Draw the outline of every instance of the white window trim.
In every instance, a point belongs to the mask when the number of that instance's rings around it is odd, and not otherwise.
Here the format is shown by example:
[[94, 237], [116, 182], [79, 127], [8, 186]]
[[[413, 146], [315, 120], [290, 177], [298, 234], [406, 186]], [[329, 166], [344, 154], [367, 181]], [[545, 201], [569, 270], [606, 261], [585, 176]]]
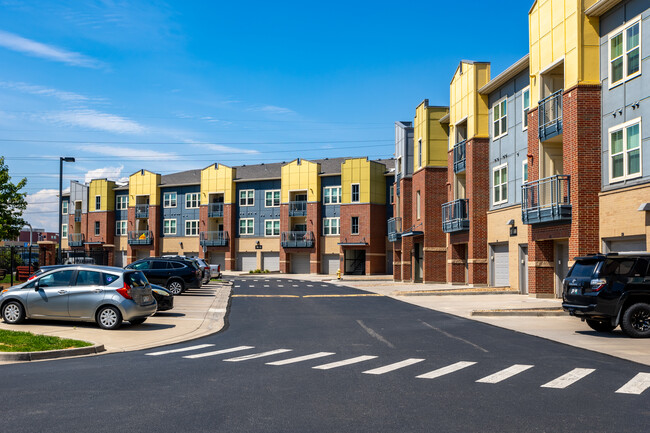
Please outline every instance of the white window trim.
[[[323, 236], [340, 236], [340, 217], [329, 217], [327, 218], [323, 218]], [[332, 226], [331, 222], [335, 220], [337, 223], [337, 232], [339, 233], [332, 233], [332, 229], [331, 231]], [[325, 221], [329, 221], [329, 229], [330, 233], [326, 233], [325, 230]]]
[[[200, 193], [186, 193], [185, 196], [185, 208], [188, 209], [198, 209], [200, 206]], [[196, 196], [196, 206], [188, 206], [188, 201], [193, 201], [192, 199], [188, 200], [188, 197], [194, 197], [192, 196]]]
[[[643, 24], [641, 21], [642, 15], [639, 15], [628, 21], [611, 32], [607, 36], [607, 43], [606, 50], [607, 48], [608, 74], [608, 89], [614, 88], [642, 74], [643, 53], [642, 50], [642, 32]], [[626, 76], [627, 66], [627, 50], [625, 32], [627, 28], [632, 26], [638, 22], [639, 24], [639, 70], [632, 75]], [[612, 74], [611, 44], [611, 39], [620, 33], [623, 33], [623, 79], [613, 83], [611, 82]]]
[[[190, 237], [199, 236], [200, 229], [199, 220], [186, 220], [185, 223], [185, 235], [186, 237]], [[188, 225], [191, 233], [192, 228], [191, 227], [191, 223], [196, 223], [196, 234], [194, 234], [188, 233]]]
[[420, 190], [417, 190], [416, 193], [416, 220], [420, 220], [421, 218], [421, 194]]
[[127, 220], [116, 220], [116, 225], [115, 236], [121, 237], [122, 236], [126, 236], [127, 232]]
[[128, 195], [120, 195], [116, 196], [116, 210], [124, 210], [128, 208]]
[[[178, 196], [177, 192], [173, 191], [175, 192], [164, 192], [163, 195], [163, 208], [176, 208], [177, 206], [178, 200]], [[174, 206], [171, 206], [171, 196], [169, 201], [170, 203], [170, 205], [165, 205], [165, 195], [169, 195], [174, 194], [175, 196], [175, 202]]]
[[[495, 201], [495, 191], [496, 185], [493, 184], [491, 193], [492, 197], [493, 205], [498, 205], [503, 204], [508, 202], [509, 187], [508, 182], [509, 184], [509, 175], [507, 165], [509, 164], [505, 163], [493, 168], [492, 173], [492, 182], [494, 182], [494, 172], [502, 170], [505, 166], [506, 170], [506, 178], [505, 182], [506, 186], [506, 191], [507, 193], [505, 199], [502, 198], [499, 202]], [[504, 184], [500, 183], [499, 187]]]
[[[176, 235], [177, 233], [177, 223], [175, 218], [171, 219], [164, 219], [163, 222], [163, 235]], [[175, 223], [173, 224], [169, 223], [169, 233], [165, 233], [165, 222], [167, 221], [172, 221]], [[172, 231], [173, 228], [173, 233]]]
[[[357, 216], [351, 216], [350, 223], [351, 221], [350, 231], [351, 235], [359, 235], [360, 230], [360, 226], [359, 217]], [[353, 228], [354, 226], [352, 222], [354, 218], [357, 218], [357, 231], [355, 232], [353, 232]]]
[[[360, 203], [361, 201], [361, 192], [360, 183], [353, 183], [351, 184], [350, 195], [350, 202], [353, 203]], [[353, 200], [353, 195], [354, 197], [353, 190], [353, 186], [356, 185], [359, 187], [358, 190], [358, 200], [356, 201]]]
[[[264, 236], [267, 237], [276, 237], [280, 236], [280, 220], [278, 219], [268, 219], [264, 220]], [[273, 226], [276, 221], [278, 224], [278, 234], [273, 234], [274, 228]], [[267, 234], [267, 224], [271, 222], [271, 228], [272, 234]]]
[[[492, 115], [491, 116], [490, 130], [490, 134], [493, 140], [499, 139], [507, 135], [509, 126], [508, 118], [508, 114], [509, 110], [508, 108], [507, 95], [493, 104], [491, 108]], [[494, 116], [494, 106], [498, 106], [505, 101], [506, 103], [506, 115], [499, 118], [499, 126], [501, 129], [501, 120], [504, 116], [506, 119], [506, 125], [505, 132], [501, 130], [499, 136], [494, 136], [494, 125], [495, 121]]]
[[[240, 218], [238, 224], [238, 232], [240, 236], [249, 236], [254, 235], [254, 218]], [[242, 233], [242, 227], [241, 222], [244, 221], [250, 221], [248, 220], [253, 221], [252, 232], [250, 233]], [[246, 231], [248, 231], [248, 223], [244, 226], [246, 227]]]
[[[342, 192], [341, 185], [337, 185], [339, 186], [332, 186], [324, 187], [323, 196], [323, 204], [328, 205], [340, 205], [342, 200]], [[335, 196], [337, 197], [337, 202], [335, 203], [331, 201], [331, 197], [333, 197], [333, 196], [330, 192], [330, 202], [326, 203], [325, 200], [325, 192], [326, 190], [330, 190], [331, 192], [335, 191], [339, 193]]]
[[67, 239], [68, 237], [68, 224], [62, 224], [62, 239]]
[[522, 122], [521, 120], [522, 127], [522, 131], [526, 131], [528, 128], [524, 120], [528, 117], [527, 116], [525, 111], [527, 107], [524, 107], [524, 93], [528, 91], [529, 97], [529, 105], [528, 110], [530, 111], [532, 101], [530, 89], [530, 86], [528, 86], [523, 89], [522, 88], [521, 95], [522, 107], [521, 111], [522, 115]]
[[[609, 176], [609, 183], [616, 183], [640, 177], [643, 175], [643, 141], [641, 116], [625, 123], [614, 126], [608, 129], [608, 154]], [[627, 147], [627, 128], [636, 124], [639, 124], [639, 148], [640, 168], [639, 172], [628, 176]], [[613, 171], [611, 148], [611, 134], [619, 130], [623, 130], [623, 138], [624, 172], [623, 176], [615, 178], [612, 177]]]
[[[265, 190], [265, 208], [270, 208], [279, 207], [281, 202], [281, 190], [277, 189], [273, 190]], [[270, 193], [272, 194], [272, 199], [271, 197], [272, 202], [272, 204], [275, 200], [273, 196], [275, 192], [278, 192], [280, 196], [279, 196], [277, 205], [273, 204], [269, 206], [267, 204], [267, 194]]]
[[421, 136], [418, 140], [418, 167], [421, 168], [423, 167], [422, 160], [423, 159], [422, 144], [423, 142]]
[[[253, 189], [248, 189], [244, 190], [240, 190], [238, 200], [240, 208], [241, 207], [247, 207], [254, 206], [255, 202], [255, 190]], [[241, 204], [242, 194], [246, 192], [246, 204]], [[252, 203], [248, 204], [248, 194], [249, 192], [253, 192], [252, 197]]]
[[525, 167], [528, 167], [528, 160], [526, 159], [525, 158], [522, 162], [522, 173], [521, 177], [522, 181], [522, 184], [524, 184], [528, 182], [528, 181], [527, 177], [525, 180], [524, 177]]

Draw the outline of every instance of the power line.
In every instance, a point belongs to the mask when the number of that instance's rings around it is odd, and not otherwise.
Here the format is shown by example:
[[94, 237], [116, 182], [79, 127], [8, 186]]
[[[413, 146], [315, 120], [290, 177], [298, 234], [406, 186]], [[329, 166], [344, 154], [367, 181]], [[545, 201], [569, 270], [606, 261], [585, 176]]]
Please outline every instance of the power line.
[[315, 141], [307, 141], [253, 142], [223, 142], [219, 141], [209, 142], [189, 142], [185, 141], [179, 142], [153, 142], [131, 141], [119, 141], [69, 140], [52, 140], [30, 139], [8, 139], [2, 138], [0, 141], [5, 142], [28, 142], [39, 143], [62, 144], [121, 144], [144, 145], [226, 145], [230, 146], [235, 145], [265, 145], [310, 144], [352, 143], [377, 143], [381, 142], [394, 143], [393, 140], [379, 139], [381, 140], [337, 140]]

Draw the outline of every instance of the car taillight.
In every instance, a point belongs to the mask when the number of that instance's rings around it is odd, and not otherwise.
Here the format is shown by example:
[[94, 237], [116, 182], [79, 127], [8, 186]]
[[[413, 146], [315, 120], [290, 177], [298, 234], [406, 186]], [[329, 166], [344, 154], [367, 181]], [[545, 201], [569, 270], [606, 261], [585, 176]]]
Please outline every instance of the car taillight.
[[600, 291], [606, 284], [608, 282], [604, 279], [592, 279], [590, 283], [590, 288], [592, 292], [596, 292]]
[[130, 294], [130, 286], [126, 283], [123, 284], [125, 285], [121, 288], [116, 289], [116, 291], [126, 299], [132, 299], [131, 295]]
[[35, 275], [33, 275], [29, 277], [28, 280], [29, 281], [35, 278]]

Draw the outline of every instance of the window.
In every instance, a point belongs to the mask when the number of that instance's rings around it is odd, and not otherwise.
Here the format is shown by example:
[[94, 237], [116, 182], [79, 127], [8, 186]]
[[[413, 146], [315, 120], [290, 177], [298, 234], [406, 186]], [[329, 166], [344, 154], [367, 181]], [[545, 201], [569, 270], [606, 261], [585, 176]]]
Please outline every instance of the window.
[[177, 206], [177, 193], [175, 192], [168, 192], [163, 194], [163, 207], [168, 208], [173, 208]]
[[167, 219], [163, 220], [163, 234], [166, 235], [176, 235], [177, 231], [176, 229], [177, 225], [177, 220], [175, 219]]
[[359, 217], [358, 217], [354, 216], [356, 217], [351, 217], [351, 234], [354, 235], [358, 235], [359, 233]]
[[389, 189], [389, 204], [393, 205], [394, 203], [394, 199], [395, 185], [391, 185]]
[[95, 221], [94, 226], [94, 232], [95, 236], [99, 236], [100, 234], [100, 223], [99, 221]]
[[69, 202], [67, 201], [62, 201], [62, 214], [68, 214], [68, 208]]
[[609, 72], [609, 83], [610, 87], [617, 85], [628, 79], [635, 77], [641, 73], [640, 64], [640, 45], [641, 41], [640, 34], [640, 17], [613, 32], [609, 35], [609, 61], [610, 65]]
[[526, 87], [522, 93], [522, 129], [525, 130], [528, 128], [528, 113], [530, 109], [530, 88]]
[[265, 220], [265, 236], [279, 236], [280, 234], [280, 220]]
[[103, 285], [102, 280], [101, 273], [93, 271], [80, 270], [77, 275], [76, 282], [76, 286], [96, 286]]
[[301, 223], [303, 224], [294, 224], [293, 231], [302, 232], [306, 232], [307, 230], [307, 224]]
[[493, 105], [493, 139], [496, 139], [506, 134], [507, 132], [507, 99], [505, 98]]
[[185, 222], [185, 236], [198, 236], [199, 232], [199, 221], [197, 220], [189, 220]]
[[120, 196], [116, 196], [116, 209], [119, 210], [124, 210], [128, 208], [128, 195], [122, 195]]
[[360, 185], [358, 184], [352, 184], [351, 187], [351, 202], [359, 202], [360, 200]]
[[253, 206], [254, 204], [254, 190], [241, 190], [240, 192], [239, 199], [240, 197], [239, 204], [241, 206]]
[[418, 163], [417, 165], [418, 167], [422, 167], [422, 140], [421, 137], [418, 141]]
[[254, 233], [254, 221], [251, 217], [251, 219], [240, 219], [239, 224], [239, 234], [242, 235], [253, 235]]
[[95, 210], [101, 210], [101, 196], [97, 195], [95, 198]]
[[638, 118], [609, 130], [610, 144], [610, 181], [614, 182], [636, 177], [641, 175], [641, 149], [640, 145], [641, 127], [640, 118]]
[[340, 218], [336, 217], [337, 218], [323, 218], [323, 235], [327, 236], [330, 235], [340, 235]]
[[62, 235], [61, 235], [64, 239], [68, 237], [68, 224], [62, 224], [62, 229], [61, 231]]
[[522, 162], [522, 183], [527, 183], [528, 181], [528, 161], [527, 159]]
[[265, 206], [268, 207], [276, 207], [280, 206], [280, 190], [271, 190], [265, 192]]
[[324, 193], [323, 204], [337, 204], [341, 203], [341, 186], [336, 186], [332, 187], [324, 187]]
[[186, 199], [186, 209], [197, 208], [199, 207], [200, 201], [199, 197], [199, 193], [188, 193], [185, 195]]
[[508, 200], [507, 183], [508, 185], [507, 172], [507, 164], [493, 169], [493, 204], [499, 204], [507, 202]]
[[416, 219], [419, 220], [421, 216], [421, 197], [419, 189], [416, 193]]
[[42, 277], [39, 281], [39, 287], [48, 287], [69, 286], [72, 277], [75, 270], [62, 270], [64, 271], [55, 272], [46, 276]]
[[125, 220], [117, 220], [116, 223], [116, 230], [115, 235], [118, 236], [125, 236], [127, 233], [127, 221]]

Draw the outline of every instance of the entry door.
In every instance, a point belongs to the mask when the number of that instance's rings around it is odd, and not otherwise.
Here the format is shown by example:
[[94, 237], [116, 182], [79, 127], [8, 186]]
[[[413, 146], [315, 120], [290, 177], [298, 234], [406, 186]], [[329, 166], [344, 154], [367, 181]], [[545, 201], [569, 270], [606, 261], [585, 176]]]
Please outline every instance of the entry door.
[[509, 248], [507, 244], [505, 245], [493, 245], [492, 248], [493, 257], [492, 264], [492, 281], [494, 286], [501, 287], [506, 287], [510, 285], [509, 278]]
[[423, 244], [419, 243], [414, 243], [414, 255], [413, 259], [414, 263], [414, 282], [422, 282], [423, 264]]
[[519, 287], [520, 293], [524, 294], [528, 293], [528, 245], [521, 245], [519, 253]]
[[562, 287], [562, 281], [566, 276], [568, 272], [568, 262], [569, 258], [568, 251], [568, 243], [565, 241], [555, 241], [555, 293], [556, 297], [561, 297], [563, 288]]
[[68, 305], [70, 286], [74, 270], [62, 270], [50, 274], [43, 277], [38, 280], [39, 286], [39, 290], [30, 290], [27, 301], [27, 308], [29, 316], [69, 317]]

